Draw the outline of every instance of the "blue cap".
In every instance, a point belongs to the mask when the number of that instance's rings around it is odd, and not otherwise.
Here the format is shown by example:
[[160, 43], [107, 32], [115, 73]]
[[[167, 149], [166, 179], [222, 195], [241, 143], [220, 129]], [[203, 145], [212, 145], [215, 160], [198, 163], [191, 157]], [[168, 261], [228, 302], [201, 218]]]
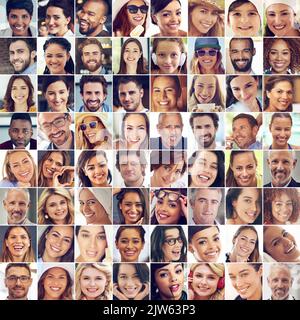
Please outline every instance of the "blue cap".
[[197, 38], [195, 42], [195, 51], [202, 48], [214, 48], [220, 50], [221, 48], [221, 47], [217, 38], [210, 38], [204, 37], [202, 38]]

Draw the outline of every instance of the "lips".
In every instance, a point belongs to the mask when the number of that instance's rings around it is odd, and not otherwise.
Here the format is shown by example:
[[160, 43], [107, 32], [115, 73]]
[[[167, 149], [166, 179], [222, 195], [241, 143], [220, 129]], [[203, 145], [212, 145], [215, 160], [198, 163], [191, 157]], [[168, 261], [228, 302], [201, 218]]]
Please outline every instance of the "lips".
[[296, 245], [292, 242], [291, 244], [285, 252], [285, 254], [290, 254], [294, 252], [295, 249], [296, 251]]
[[51, 134], [50, 137], [51, 138], [57, 139], [61, 137], [64, 133], [63, 131], [60, 131], [54, 134]]
[[89, 287], [85, 289], [90, 293], [95, 293], [99, 290], [98, 289], [97, 287]]
[[282, 30], [287, 26], [285, 25], [281, 25], [283, 24], [279, 25], [273, 25], [273, 28], [278, 31]]
[[98, 251], [96, 251], [86, 250], [86, 256], [92, 258], [93, 258], [97, 257], [98, 253]]
[[13, 245], [13, 247], [14, 251], [19, 252], [23, 251], [23, 250], [25, 246], [20, 244], [17, 244]]
[[180, 289], [180, 285], [178, 284], [174, 284], [176, 285], [173, 285], [169, 287], [171, 292], [173, 293], [178, 291]]
[[172, 24], [168, 24], [167, 27], [172, 30], [177, 30], [179, 28], [180, 24], [178, 23], [174, 23]]
[[125, 250], [124, 254], [126, 255], [124, 256], [131, 257], [132, 257], [136, 255], [136, 250]]
[[204, 255], [206, 256], [207, 260], [212, 261], [218, 260], [216, 259], [218, 258], [220, 251], [218, 250], [214, 250], [212, 251], [206, 251]]
[[246, 295], [248, 290], [250, 286], [246, 286], [248, 287], [239, 288], [237, 289], [239, 293], [241, 296], [245, 296]]
[[54, 292], [56, 293], [60, 291], [61, 291], [62, 288], [60, 287], [53, 286], [49, 286], [49, 289]]
[[50, 249], [56, 253], [60, 253], [61, 251], [62, 250], [56, 247], [57, 246], [50, 245]]

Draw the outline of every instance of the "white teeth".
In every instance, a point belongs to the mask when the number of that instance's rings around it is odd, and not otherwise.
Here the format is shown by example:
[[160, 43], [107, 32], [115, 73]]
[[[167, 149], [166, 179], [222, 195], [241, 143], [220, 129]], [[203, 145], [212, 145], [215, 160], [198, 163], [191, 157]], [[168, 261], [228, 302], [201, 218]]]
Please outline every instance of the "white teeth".
[[281, 25], [277, 26], [274, 26], [274, 29], [279, 30], [283, 30], [281, 29], [285, 28], [285, 25]]
[[87, 256], [94, 257], [97, 255], [97, 252], [93, 251], [86, 251]]
[[290, 253], [295, 247], [295, 246], [294, 242], [288, 250], [287, 250], [286, 254]]
[[167, 105], [168, 104], [168, 100], [167, 102], [162, 101], [158, 103], [161, 105]]
[[52, 250], [58, 253], [61, 251], [61, 250], [55, 247], [51, 246], [50, 246]]
[[131, 256], [135, 255], [135, 251], [127, 251], [125, 252], [127, 256]]
[[95, 288], [87, 288], [87, 291], [93, 293], [97, 291], [99, 289]]
[[58, 291], [62, 288], [58, 287], [51, 287], [49, 288], [53, 291]]
[[200, 180], [201, 179], [204, 179], [208, 181], [209, 179], [209, 177], [201, 175], [199, 175]]

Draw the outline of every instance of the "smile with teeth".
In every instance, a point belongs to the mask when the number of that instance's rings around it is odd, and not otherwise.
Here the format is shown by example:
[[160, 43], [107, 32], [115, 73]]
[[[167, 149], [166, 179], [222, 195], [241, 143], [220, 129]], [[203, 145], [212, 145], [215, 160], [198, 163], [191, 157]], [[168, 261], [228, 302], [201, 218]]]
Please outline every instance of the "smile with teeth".
[[55, 171], [56, 170], [53, 170], [46, 168], [46, 172], [47, 172], [51, 175], [53, 175]]
[[97, 251], [93, 251], [87, 250], [86, 253], [87, 256], [93, 258], [95, 258], [97, 256], [98, 252]]
[[64, 134], [64, 132], [62, 131], [57, 132], [59, 133], [53, 134], [50, 136], [53, 138], [58, 138]]
[[139, 288], [137, 287], [131, 287], [129, 288], [123, 288], [129, 293], [135, 293], [135, 291]]
[[51, 288], [49, 289], [55, 292], [57, 292], [61, 290], [61, 287], [57, 287], [52, 286], [48, 287]]
[[170, 286], [170, 291], [172, 292], [176, 292], [180, 289], [180, 285], [178, 284]]
[[62, 252], [60, 251], [62, 250], [54, 246], [51, 246], [50, 244], [50, 249], [55, 252], [58, 253]]
[[175, 24], [170, 24], [167, 26], [171, 29], [178, 29], [178, 28], [180, 24], [178, 23], [173, 23]]
[[276, 30], [281, 30], [285, 28], [285, 25], [277, 25], [272, 27]]
[[245, 295], [247, 292], [249, 288], [249, 286], [248, 286], [244, 288], [238, 288], [238, 292], [242, 295]]
[[219, 250], [215, 250], [213, 251], [209, 251], [205, 252], [205, 256], [207, 256], [207, 258], [212, 259], [213, 259], [217, 258], [219, 254]]
[[240, 247], [240, 250], [243, 251], [243, 252], [248, 254], [250, 251], [250, 249], [245, 247]]
[[202, 22], [201, 24], [203, 27], [207, 29], [211, 27], [213, 25], [210, 23], [204, 23]]
[[128, 256], [134, 256], [136, 253], [136, 251], [134, 250], [125, 250], [125, 255]]
[[19, 173], [20, 176], [24, 178], [28, 176], [30, 173], [31, 172], [27, 171], [23, 173]]
[[204, 174], [199, 174], [198, 176], [197, 174], [197, 179], [201, 181], [202, 182], [208, 182], [211, 178], [208, 176]]
[[16, 244], [17, 245], [13, 245], [13, 249], [16, 251], [22, 251], [24, 247], [24, 245]]
[[165, 213], [158, 211], [157, 213], [159, 220], [168, 219], [169, 217], [169, 215]]
[[286, 252], [285, 253], [285, 254], [289, 254], [290, 253], [296, 249], [296, 247], [293, 241], [290, 246]]
[[91, 287], [87, 288], [87, 291], [91, 293], [94, 293], [98, 291], [98, 288], [94, 287]]
[[83, 213], [86, 218], [89, 218], [91, 217], [96, 213], [92, 212], [87, 213], [85, 212]]
[[139, 22], [143, 20], [143, 17], [135, 17], [132, 19]]
[[245, 27], [238, 27], [238, 29], [242, 29], [240, 30], [245, 31], [253, 28], [253, 26], [245, 26], [247, 27], [243, 26]]

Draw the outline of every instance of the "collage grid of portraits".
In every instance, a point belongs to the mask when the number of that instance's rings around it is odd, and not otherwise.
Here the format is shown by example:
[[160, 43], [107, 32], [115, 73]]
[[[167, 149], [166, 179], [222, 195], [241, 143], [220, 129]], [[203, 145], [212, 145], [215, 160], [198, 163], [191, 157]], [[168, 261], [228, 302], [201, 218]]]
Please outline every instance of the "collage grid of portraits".
[[1, 179], [0, 184], [0, 300], [300, 300], [300, 200], [300, 50], [300, 0], [151, 0], [65, 0], [34, 1], [29, 0], [0, 0], [0, 150]]

